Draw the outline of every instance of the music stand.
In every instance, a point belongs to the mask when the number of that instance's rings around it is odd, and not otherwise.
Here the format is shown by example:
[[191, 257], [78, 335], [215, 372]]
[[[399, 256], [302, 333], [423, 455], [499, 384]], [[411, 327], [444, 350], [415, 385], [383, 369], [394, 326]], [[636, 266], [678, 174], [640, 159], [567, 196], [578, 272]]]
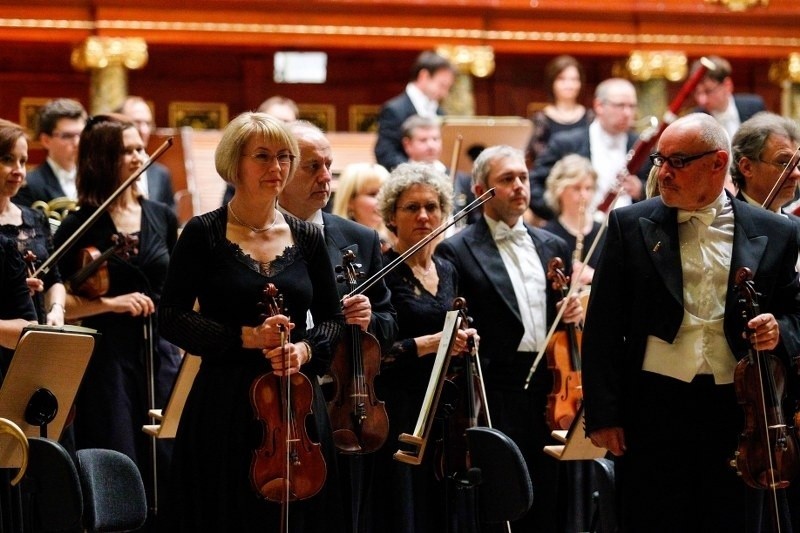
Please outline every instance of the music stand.
[[166, 406], [164, 409], [153, 409], [148, 412], [149, 416], [160, 423], [148, 425], [143, 426], [143, 431], [149, 435], [159, 439], [175, 437], [185, 403], [194, 380], [199, 370], [202, 361], [201, 357], [185, 353], [177, 377]]
[[533, 125], [530, 120], [516, 116], [504, 117], [492, 117], [488, 116], [474, 117], [461, 117], [445, 116], [441, 125], [442, 145], [442, 156], [444, 165], [450, 165], [454, 145], [459, 134], [462, 138], [461, 148], [458, 158], [457, 170], [468, 174], [472, 172], [473, 158], [470, 153], [487, 147], [497, 145], [507, 145], [524, 151], [532, 133]]
[[551, 445], [543, 447], [546, 453], [559, 460], [588, 460], [605, 457], [607, 449], [596, 447], [585, 434], [585, 425], [583, 408], [581, 406], [569, 430], [557, 430], [552, 432], [552, 436], [564, 444], [558, 445]]
[[[0, 391], [0, 414], [16, 423], [28, 437], [47, 436], [54, 440], [59, 440], [94, 348], [96, 331], [92, 329], [74, 326], [52, 326], [36, 325], [24, 328]], [[0, 468], [18, 468], [21, 463], [21, 449], [4, 435], [0, 440]], [[55, 401], [55, 405], [45, 406], [56, 410], [54, 418], [51, 411], [47, 417], [34, 421], [30, 415], [45, 415], [40, 406], [32, 405], [31, 398], [44, 397], [49, 401]]]

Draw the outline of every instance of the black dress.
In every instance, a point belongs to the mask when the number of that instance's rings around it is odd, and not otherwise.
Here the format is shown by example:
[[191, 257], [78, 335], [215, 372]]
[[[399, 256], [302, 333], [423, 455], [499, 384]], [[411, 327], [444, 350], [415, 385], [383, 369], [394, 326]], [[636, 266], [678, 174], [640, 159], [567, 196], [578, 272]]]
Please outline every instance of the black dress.
[[[36, 257], [35, 266], [41, 265], [50, 255], [53, 250], [53, 243], [49, 221], [41, 211], [18, 205], [22, 213], [22, 224], [18, 226], [8, 224], [0, 226], [0, 233], [15, 242], [20, 253], [24, 255], [26, 251], [31, 251]], [[42, 278], [44, 285], [44, 291], [35, 293], [33, 299], [37, 314], [38, 322], [42, 324], [46, 323], [46, 317], [47, 311], [44, 307], [44, 293], [56, 283], [61, 282], [58, 267], [54, 266]]]
[[[386, 276], [386, 284], [392, 295], [392, 304], [397, 312], [398, 334], [392, 349], [383, 354], [383, 363], [380, 376], [376, 380], [376, 393], [385, 403], [390, 423], [389, 436], [383, 448], [377, 452], [375, 479], [375, 507], [372, 511], [375, 531], [405, 533], [441, 532], [446, 530], [445, 513], [445, 486], [436, 480], [434, 473], [434, 445], [428, 445], [422, 465], [412, 466], [395, 461], [391, 456], [401, 447], [398, 438], [401, 433], [412, 433], [419, 415], [435, 358], [433, 353], [423, 358], [418, 356], [414, 338], [439, 332], [443, 327], [446, 313], [452, 309], [454, 299], [457, 295], [457, 274], [452, 264], [438, 257], [433, 257], [439, 279], [436, 295], [431, 294], [419, 282], [408, 265], [403, 262]], [[385, 265], [396, 259], [398, 254], [391, 249], [384, 256]]]
[[[111, 312], [82, 318], [82, 325], [97, 330], [100, 334], [76, 400], [75, 435], [77, 448], [103, 448], [117, 450], [131, 457], [138, 465], [148, 491], [152, 487], [149, 439], [142, 431], [142, 425], [151, 423], [148, 415], [145, 329], [151, 321], [155, 328], [156, 317], [139, 317]], [[137, 250], [127, 260], [112, 254], [108, 261], [109, 285], [107, 296], [111, 297], [134, 292], [146, 293], [157, 304], [160, 298], [170, 259], [170, 252], [177, 238], [177, 218], [169, 208], [158, 202], [140, 200], [142, 211]], [[59, 265], [64, 279], [68, 279], [79, 269], [78, 260], [81, 249], [92, 245], [102, 252], [112, 246], [112, 236], [118, 233], [108, 212], [101, 215], [65, 254]], [[157, 408], [165, 405], [177, 372], [179, 357], [177, 348], [160, 338], [154, 328], [155, 348], [154, 352], [155, 400]], [[54, 237], [55, 246], [60, 246], [95, 210], [86, 206], [68, 216], [61, 224]], [[160, 442], [159, 470], [166, 466], [169, 453]]]
[[[315, 378], [328, 370], [334, 346], [344, 328], [331, 263], [318, 227], [285, 215], [295, 243], [269, 264], [258, 264], [226, 238], [227, 210], [223, 207], [188, 221], [176, 247], [160, 308], [162, 334], [189, 352], [202, 357], [202, 363], [184, 408], [176, 440], [169, 500], [162, 508], [167, 518], [163, 531], [277, 531], [281, 505], [261, 499], [250, 483], [251, 458], [260, 443], [261, 429], [249, 401], [250, 386], [257, 377], [270, 371], [270, 364], [259, 350], [241, 348], [241, 326], [258, 326], [264, 319], [263, 293], [266, 283], [273, 283], [284, 298], [285, 311], [295, 324], [290, 341], [306, 340], [312, 346], [313, 359], [302, 368], [315, 386], [313, 423], [307, 421], [310, 436], [319, 435], [328, 470], [325, 485], [318, 495], [289, 505], [291, 531], [319, 532], [336, 531], [342, 523], [334, 450], [325, 405]], [[314, 329], [306, 330], [306, 315], [309, 308], [315, 323]], [[201, 312], [192, 311], [196, 299]]]
[[587, 108], [586, 113], [576, 121], [568, 124], [558, 122], [551, 118], [542, 110], [533, 114], [530, 118], [533, 124], [533, 132], [526, 149], [526, 157], [531, 169], [535, 165], [535, 161], [545, 150], [550, 139], [554, 134], [576, 128], [586, 127], [591, 123], [594, 118], [594, 113], [592, 109]]
[[[36, 315], [26, 282], [26, 275], [25, 266], [16, 248], [16, 244], [0, 234], [0, 320], [23, 319], [35, 321]], [[5, 532], [22, 531], [24, 522], [21, 498], [19, 488], [10, 486], [9, 482], [17, 470], [0, 469], [0, 530]], [[13, 350], [0, 348], [2, 371], [0, 375], [0, 383], [5, 373], [13, 354]]]
[[[577, 240], [576, 236], [571, 233], [559, 222], [557, 217], [548, 221], [542, 228], [564, 239], [570, 250], [575, 250]], [[601, 224], [594, 221], [590, 232], [584, 236], [583, 255], [582, 259], [584, 259], [601, 228]], [[597, 267], [605, 239], [605, 235], [603, 235], [597, 245], [590, 259], [587, 264], [593, 268]]]

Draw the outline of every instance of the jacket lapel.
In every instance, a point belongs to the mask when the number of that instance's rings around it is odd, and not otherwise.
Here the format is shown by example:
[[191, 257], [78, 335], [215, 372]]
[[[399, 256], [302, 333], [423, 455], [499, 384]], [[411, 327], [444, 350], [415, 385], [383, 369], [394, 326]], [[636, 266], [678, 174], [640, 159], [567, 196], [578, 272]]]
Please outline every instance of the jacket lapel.
[[654, 209], [650, 217], [640, 217], [639, 223], [643, 236], [646, 251], [672, 297], [683, 307], [682, 269], [681, 264], [676, 210], [659, 203]]

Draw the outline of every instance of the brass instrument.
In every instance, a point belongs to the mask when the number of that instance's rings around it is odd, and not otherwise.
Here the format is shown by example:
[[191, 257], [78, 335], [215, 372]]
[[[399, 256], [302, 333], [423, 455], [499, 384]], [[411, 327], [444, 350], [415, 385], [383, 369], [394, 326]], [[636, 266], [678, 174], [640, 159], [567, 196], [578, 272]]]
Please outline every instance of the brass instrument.
[[34, 201], [30, 208], [42, 211], [47, 217], [49, 221], [51, 229], [53, 233], [57, 230], [61, 223], [70, 212], [76, 211], [79, 207], [76, 201], [66, 197], [58, 197], [47, 202], [40, 200]]

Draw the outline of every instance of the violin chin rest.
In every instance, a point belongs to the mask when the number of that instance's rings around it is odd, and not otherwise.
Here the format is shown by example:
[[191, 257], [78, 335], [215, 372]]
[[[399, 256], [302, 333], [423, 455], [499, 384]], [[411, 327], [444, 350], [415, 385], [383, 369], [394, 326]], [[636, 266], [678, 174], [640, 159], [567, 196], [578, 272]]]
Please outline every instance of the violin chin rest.
[[527, 512], [533, 501], [533, 488], [525, 461], [517, 445], [506, 435], [497, 429], [485, 427], [474, 427], [466, 430], [466, 434], [472, 469], [479, 469], [481, 473], [472, 474], [481, 482], [478, 486], [478, 500], [482, 520], [488, 522], [503, 522], [517, 519]]
[[359, 453], [362, 449], [361, 445], [357, 436], [354, 432], [348, 429], [340, 429], [333, 432], [333, 438], [336, 448], [343, 453]]

